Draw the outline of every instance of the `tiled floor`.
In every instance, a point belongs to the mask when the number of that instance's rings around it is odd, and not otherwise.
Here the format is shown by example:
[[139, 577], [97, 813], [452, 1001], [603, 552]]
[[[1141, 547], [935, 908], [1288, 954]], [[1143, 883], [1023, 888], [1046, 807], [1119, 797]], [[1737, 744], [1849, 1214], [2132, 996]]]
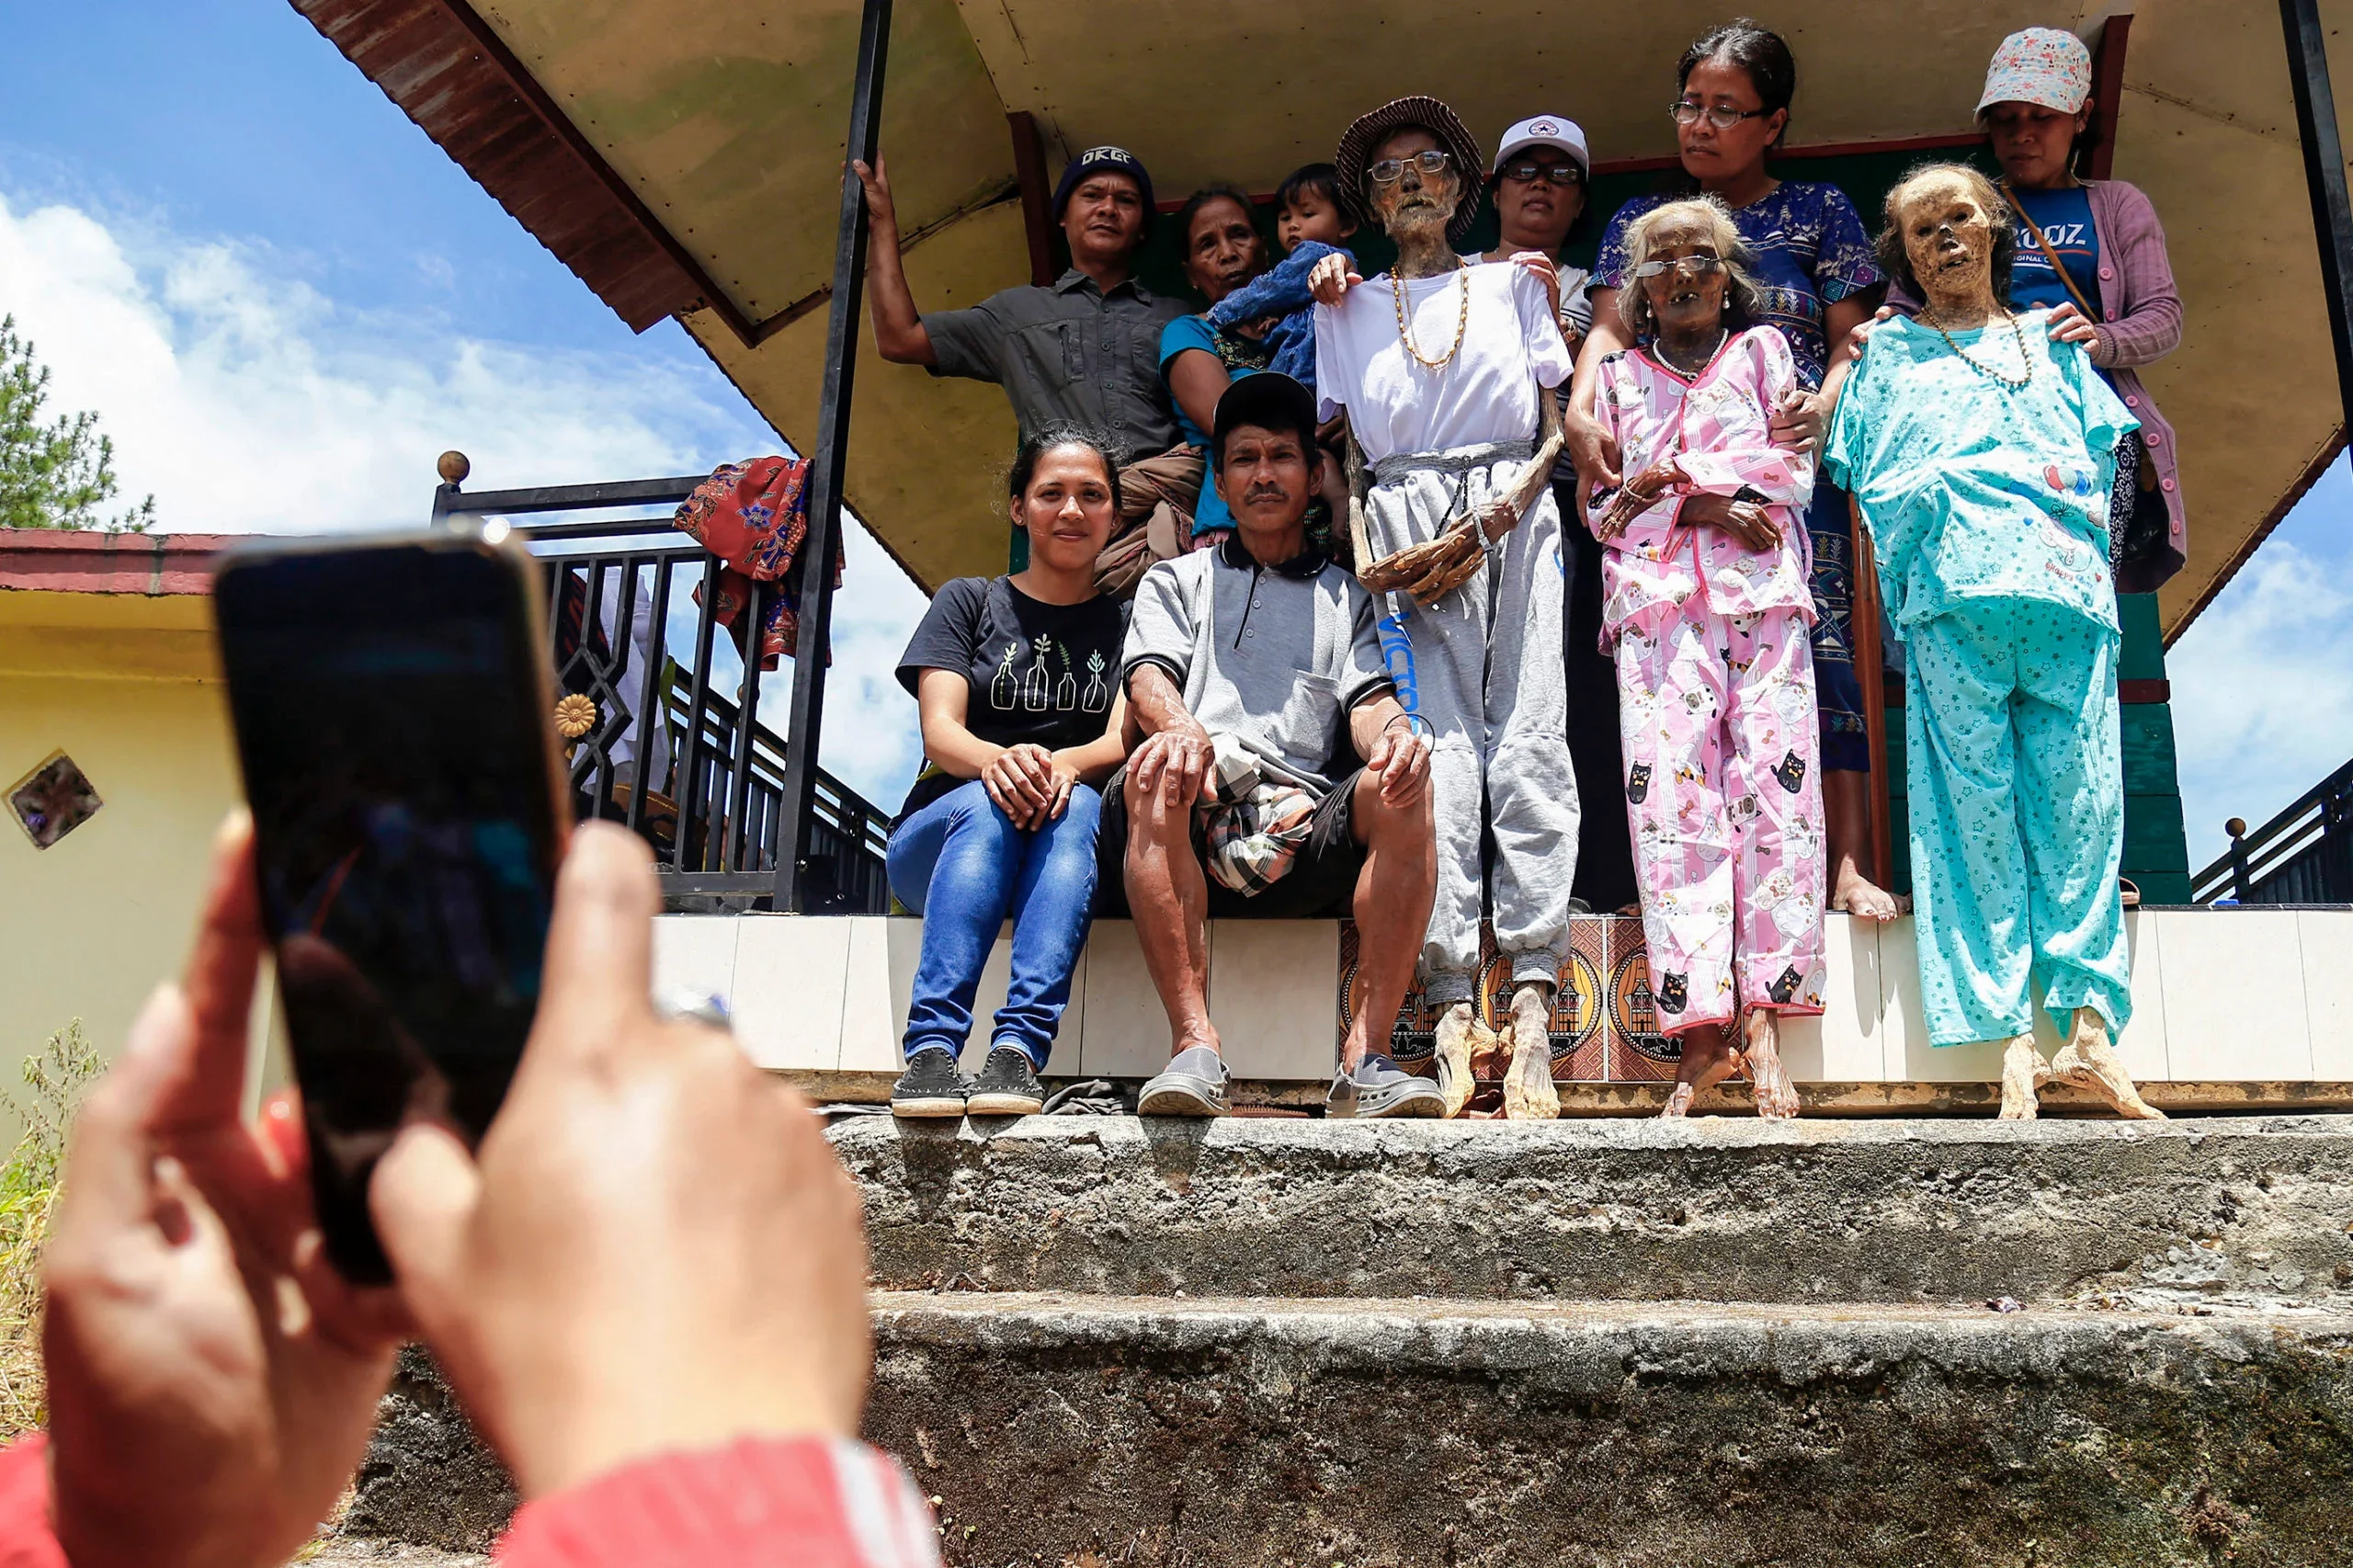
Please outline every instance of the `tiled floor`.
[[[2353, 911], [2130, 911], [2134, 1018], [2119, 1041], [2130, 1067], [2143, 1080], [2353, 1080]], [[738, 1032], [753, 1059], [767, 1067], [895, 1073], [922, 931], [915, 918], [674, 915], [655, 923], [656, 987], [731, 996]], [[1918, 1007], [1917, 955], [1908, 918], [1883, 926], [1832, 915], [1824, 1016], [1787, 1025], [1785, 1054], [1802, 1081], [1984, 1082], [1998, 1077], [1998, 1044], [1930, 1048]], [[1211, 934], [1210, 1004], [1237, 1075], [1263, 1079], [1317, 1081], [1330, 1073], [1338, 1033], [1338, 922], [1215, 922]], [[1130, 922], [1098, 922], [1080, 966], [1050, 1074], [1147, 1077], [1167, 1060], [1168, 1027]], [[987, 1044], [986, 1021], [1006, 994], [1010, 941], [1002, 935], [980, 985], [967, 1068], [976, 1068]], [[1615, 1050], [1610, 1076], [1629, 1079], [1656, 1067]], [[2048, 1051], [2059, 1040], [2046, 1018], [2037, 1028]], [[1609, 935], [1632, 939], [1635, 923], [1616, 922]]]

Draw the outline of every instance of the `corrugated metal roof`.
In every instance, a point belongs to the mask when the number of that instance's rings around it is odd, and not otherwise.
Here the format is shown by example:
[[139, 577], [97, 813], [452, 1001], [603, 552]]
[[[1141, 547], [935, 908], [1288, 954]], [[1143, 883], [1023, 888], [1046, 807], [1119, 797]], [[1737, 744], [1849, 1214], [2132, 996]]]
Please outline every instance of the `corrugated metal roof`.
[[600, 159], [573, 143], [576, 131], [534, 101], [538, 90], [462, 0], [292, 0], [292, 6], [506, 210], [636, 331], [714, 301], [706, 281], [672, 252], [658, 226], [648, 222]]

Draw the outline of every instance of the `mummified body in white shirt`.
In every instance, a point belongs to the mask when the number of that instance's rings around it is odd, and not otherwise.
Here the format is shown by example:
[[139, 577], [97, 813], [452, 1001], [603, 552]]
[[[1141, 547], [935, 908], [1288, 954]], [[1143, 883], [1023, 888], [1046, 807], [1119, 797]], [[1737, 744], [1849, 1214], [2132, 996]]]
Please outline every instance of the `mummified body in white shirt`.
[[[1438, 840], [1438, 892], [1421, 960], [1427, 997], [1439, 1008], [1438, 1072], [1451, 1115], [1470, 1096], [1469, 1053], [1484, 1031], [1473, 1003], [1482, 907], [1487, 905], [1514, 983], [1506, 1108], [1513, 1116], [1555, 1115], [1549, 1063], [1549, 1014], [1566, 945], [1580, 808], [1565, 740], [1562, 629], [1565, 585], [1557, 507], [1546, 483], [1558, 427], [1553, 392], [1573, 369], [1543, 276], [1518, 263], [1473, 265], [1453, 252], [1475, 209], [1480, 172], [1475, 146], [1442, 103], [1402, 99], [1352, 125], [1336, 157], [1343, 193], [1400, 245], [1397, 267], [1371, 279], [1351, 279], [1340, 256], [1317, 272], [1317, 388], [1324, 418], [1344, 411], [1363, 460], [1356, 480], [1358, 569], [1374, 587], [1390, 579], [1367, 567], [1460, 528], [1458, 565], [1433, 597], [1428, 580], [1381, 595], [1382, 642], [1402, 702], [1433, 732], [1432, 789]], [[1483, 876], [1483, 835], [1491, 828], [1496, 844], [1492, 891]]]

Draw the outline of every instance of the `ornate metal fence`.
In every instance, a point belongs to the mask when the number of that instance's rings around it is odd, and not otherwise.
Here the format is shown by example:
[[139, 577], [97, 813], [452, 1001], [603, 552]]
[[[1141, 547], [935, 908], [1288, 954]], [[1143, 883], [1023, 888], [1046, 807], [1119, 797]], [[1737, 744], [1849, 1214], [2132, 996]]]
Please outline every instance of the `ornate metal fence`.
[[2193, 882], [2193, 898], [2201, 903], [2229, 898], [2242, 904], [2353, 903], [2353, 761], [2349, 761], [2250, 835], [2243, 819], [2233, 818], [2227, 825], [2232, 838], [2230, 851], [2200, 872]]
[[[550, 631], [576, 812], [622, 823], [654, 845], [668, 906], [674, 909], [778, 907], [779, 872], [797, 838], [785, 810], [786, 744], [756, 717], [763, 676], [757, 661], [726, 658], [714, 593], [703, 592], [711, 557], [672, 527], [665, 511], [693, 490], [701, 475], [609, 484], [463, 494], [464, 460], [446, 459], [433, 515], [506, 517], [663, 506], [666, 515], [514, 527], [546, 567]], [[883, 913], [890, 903], [884, 868], [889, 816], [834, 777], [818, 772], [801, 883], [807, 913]], [[757, 585], [735, 625], [757, 626], [772, 585]]]

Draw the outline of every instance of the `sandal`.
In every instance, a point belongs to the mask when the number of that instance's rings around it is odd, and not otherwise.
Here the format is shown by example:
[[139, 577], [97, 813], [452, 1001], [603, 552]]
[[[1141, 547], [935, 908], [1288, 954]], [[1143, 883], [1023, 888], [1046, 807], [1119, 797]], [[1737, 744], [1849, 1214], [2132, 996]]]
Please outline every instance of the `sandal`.
[[2128, 878], [2120, 878], [2120, 886], [2122, 908], [2137, 908], [2142, 903], [2142, 895], [2135, 883]]

